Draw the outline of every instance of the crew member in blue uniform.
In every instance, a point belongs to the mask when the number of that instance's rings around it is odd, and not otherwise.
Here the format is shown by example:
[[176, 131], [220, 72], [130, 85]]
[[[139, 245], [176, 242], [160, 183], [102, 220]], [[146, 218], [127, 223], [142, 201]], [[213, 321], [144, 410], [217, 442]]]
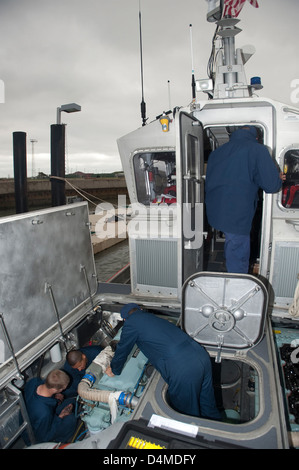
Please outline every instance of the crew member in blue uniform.
[[250, 234], [252, 222], [257, 206], [259, 187], [267, 193], [274, 193], [280, 190], [282, 183], [285, 177], [273, 161], [267, 148], [263, 145], [257, 142], [257, 129], [253, 126], [244, 126], [232, 133], [229, 141], [215, 150], [209, 155], [207, 167], [205, 188], [206, 194], [206, 208], [208, 221], [211, 227], [225, 233], [225, 244], [224, 248], [227, 272], [248, 273], [250, 254]]
[[119, 375], [132, 348], [136, 344], [149, 361], [159, 372], [168, 385], [168, 400], [177, 411], [190, 415], [213, 419], [220, 419], [220, 414], [215, 403], [210, 357], [204, 348], [190, 337], [178, 327], [166, 320], [158, 317], [151, 313], [142, 310], [137, 304], [129, 303], [121, 309], [121, 316], [125, 320], [120, 339], [110, 366], [106, 371], [107, 376]]
[[65, 363], [63, 367], [64, 371], [69, 375], [71, 379], [69, 387], [65, 390], [64, 395], [68, 397], [77, 395], [77, 390], [78, 386], [84, 375], [86, 370], [98, 354], [102, 351], [102, 347], [94, 345], [96, 346], [87, 346], [76, 350], [72, 350], [67, 353]]
[[64, 400], [63, 391], [68, 386], [70, 379], [67, 374], [63, 371], [56, 369], [48, 374], [45, 381], [37, 377], [32, 379], [26, 384], [25, 391], [25, 399], [28, 413], [35, 437], [37, 443], [48, 442], [61, 442], [66, 443], [70, 441], [76, 429], [77, 419], [74, 413], [74, 401], [72, 404], [69, 400]]

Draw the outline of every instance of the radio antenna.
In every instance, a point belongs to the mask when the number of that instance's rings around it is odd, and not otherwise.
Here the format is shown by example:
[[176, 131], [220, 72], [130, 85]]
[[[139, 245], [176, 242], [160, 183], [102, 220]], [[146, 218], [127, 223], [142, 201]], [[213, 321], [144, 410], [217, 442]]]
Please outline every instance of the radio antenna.
[[192, 24], [190, 24], [190, 38], [191, 56], [192, 75], [192, 81], [191, 85], [192, 89], [192, 98], [194, 102], [196, 98], [196, 85], [194, 72], [193, 55], [193, 49], [192, 30]]
[[142, 126], [145, 126], [147, 118], [146, 117], [146, 104], [144, 100], [144, 96], [143, 75], [143, 61], [142, 42], [142, 34], [141, 15], [141, 11], [140, 0], [139, 1], [139, 20], [140, 40], [140, 52], [141, 72], [141, 85], [142, 95], [141, 108]]
[[169, 105], [169, 109], [171, 109], [171, 97], [170, 84], [170, 80], [168, 80], [168, 95]]

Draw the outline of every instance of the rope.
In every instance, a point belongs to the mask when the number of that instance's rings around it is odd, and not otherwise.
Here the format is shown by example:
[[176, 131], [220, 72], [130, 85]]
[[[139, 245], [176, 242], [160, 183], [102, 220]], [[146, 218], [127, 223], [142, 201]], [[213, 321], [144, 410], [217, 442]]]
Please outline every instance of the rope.
[[[79, 190], [77, 187], [72, 184], [65, 178], [54, 176], [50, 176], [50, 179], [55, 179], [60, 180], [65, 182], [77, 192], [77, 193], [91, 204], [92, 204], [97, 207], [98, 204], [95, 203], [88, 198], [82, 193], [84, 193], [87, 195], [92, 197], [97, 200], [101, 202], [107, 203], [108, 202], [91, 194], [87, 192], [82, 189]], [[108, 203], [114, 206], [115, 209], [118, 206], [111, 203]]]

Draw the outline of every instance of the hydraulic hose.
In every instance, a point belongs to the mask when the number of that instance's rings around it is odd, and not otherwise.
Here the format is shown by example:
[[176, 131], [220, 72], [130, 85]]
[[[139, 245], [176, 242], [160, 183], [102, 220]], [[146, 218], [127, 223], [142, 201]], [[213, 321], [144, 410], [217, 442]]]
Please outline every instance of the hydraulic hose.
[[111, 346], [106, 346], [100, 353], [93, 361], [90, 365], [78, 386], [78, 394], [83, 398], [93, 401], [100, 401], [106, 403], [108, 403], [110, 392], [111, 391], [94, 389], [92, 388], [95, 382], [100, 380], [100, 379], [104, 374], [105, 371], [109, 366], [114, 354], [112, 350]]
[[97, 389], [92, 388], [95, 382], [101, 378], [108, 367], [114, 354], [112, 350], [111, 346], [107, 346], [94, 360], [86, 371], [86, 372], [78, 386], [78, 394], [81, 398], [97, 402], [108, 403], [110, 408], [111, 416], [111, 423], [113, 423], [116, 417], [118, 408], [118, 404], [131, 408], [135, 407], [138, 401], [139, 400], [130, 393], [126, 393], [122, 391], [113, 391]]
[[103, 390], [95, 389], [91, 388], [86, 381], [83, 380], [79, 383], [78, 388], [78, 394], [79, 394], [81, 398], [86, 399], [93, 401], [97, 401], [105, 403], [109, 403], [109, 397], [111, 393], [111, 391], [107, 390]]

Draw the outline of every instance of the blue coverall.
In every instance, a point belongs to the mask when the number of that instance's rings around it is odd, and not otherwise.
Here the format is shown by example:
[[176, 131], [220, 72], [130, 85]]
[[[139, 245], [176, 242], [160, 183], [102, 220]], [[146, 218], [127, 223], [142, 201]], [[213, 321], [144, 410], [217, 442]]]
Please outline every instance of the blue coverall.
[[77, 390], [78, 386], [84, 375], [86, 370], [92, 362], [97, 355], [102, 351], [102, 347], [98, 346], [86, 346], [88, 347], [83, 347], [79, 349], [87, 358], [87, 362], [85, 370], [80, 371], [70, 366], [66, 360], [65, 365], [64, 363], [63, 370], [71, 377], [71, 382], [68, 388], [63, 392], [65, 397], [77, 396]]
[[168, 398], [173, 407], [179, 412], [194, 416], [199, 416], [212, 419], [221, 419], [215, 403], [210, 357], [204, 348], [175, 325], [150, 313], [138, 309], [127, 318], [124, 324], [114, 357], [111, 362], [112, 372], [116, 375], [120, 374], [128, 356], [135, 343], [149, 361], [159, 372], [168, 385]]
[[69, 442], [76, 429], [77, 419], [74, 413], [59, 419], [59, 415], [62, 410], [70, 401], [65, 400], [59, 406], [57, 400], [53, 397], [45, 397], [38, 395], [36, 391], [39, 385], [45, 382], [39, 378], [33, 378], [26, 384], [25, 391], [25, 400], [29, 417], [37, 443], [48, 442]]
[[240, 128], [231, 134], [230, 141], [218, 148], [209, 155], [206, 174], [205, 190], [206, 194], [205, 199], [208, 222], [212, 227], [225, 233], [226, 239], [225, 253], [228, 272], [234, 272], [247, 273], [250, 251], [250, 234], [252, 222], [257, 206], [259, 187], [267, 193], [275, 193], [281, 188], [282, 182], [279, 173], [279, 169], [271, 157], [267, 148], [257, 142], [257, 130], [252, 126], [245, 126], [249, 129]]

